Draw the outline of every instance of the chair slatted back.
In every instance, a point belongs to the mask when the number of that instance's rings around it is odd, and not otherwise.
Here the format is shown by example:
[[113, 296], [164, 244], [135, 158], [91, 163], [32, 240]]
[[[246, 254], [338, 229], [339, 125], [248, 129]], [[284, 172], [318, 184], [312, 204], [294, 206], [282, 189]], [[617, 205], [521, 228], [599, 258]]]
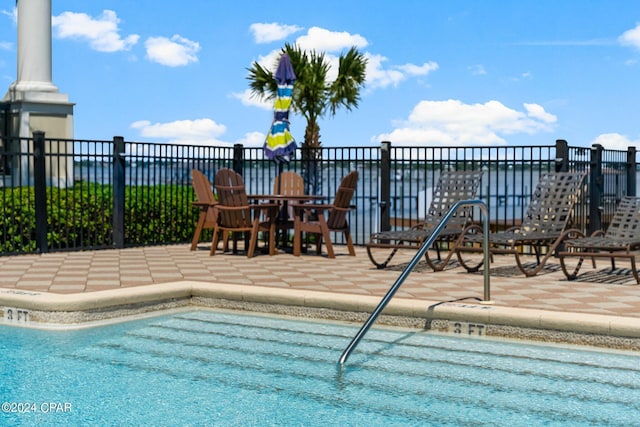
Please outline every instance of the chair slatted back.
[[334, 198], [333, 207], [329, 212], [329, 216], [327, 222], [328, 229], [341, 229], [347, 227], [347, 214], [349, 213], [351, 201], [356, 190], [357, 183], [359, 174], [358, 171], [352, 171], [343, 178]]
[[219, 215], [220, 224], [225, 227], [236, 228], [251, 227], [252, 221], [246, 189], [242, 176], [233, 170], [224, 168], [219, 170], [216, 174], [214, 181], [219, 203], [224, 206], [239, 207], [246, 207], [246, 209], [228, 210], [220, 210]]
[[573, 208], [582, 192], [581, 187], [585, 174], [573, 172], [556, 172], [541, 175], [521, 225], [520, 232], [523, 236], [530, 234], [543, 234], [553, 238], [562, 234], [571, 216]]
[[[470, 200], [475, 199], [483, 175], [483, 171], [453, 171], [449, 172], [443, 172], [440, 176], [432, 195], [432, 200], [428, 208], [425, 223], [431, 226], [435, 226], [447, 213], [454, 204], [463, 200]], [[464, 206], [455, 212], [444, 230], [450, 231], [462, 229], [469, 219], [471, 212], [471, 206]]]
[[197, 198], [198, 202], [207, 203], [214, 203], [216, 202], [215, 198], [211, 184], [208, 179], [203, 173], [196, 169], [191, 170], [192, 181], [192, 185]]
[[[211, 205], [217, 203], [211, 184], [207, 177], [200, 171], [196, 169], [191, 170], [192, 186], [196, 195], [197, 201], [201, 203], [206, 203]], [[206, 223], [215, 222], [215, 215], [213, 209], [208, 209], [206, 215]]]
[[273, 188], [273, 195], [292, 195], [297, 196], [304, 195], [304, 180], [300, 175], [293, 171], [284, 171], [274, 179]]
[[618, 239], [631, 240], [640, 240], [640, 197], [627, 196], [627, 197], [622, 198], [607, 229], [605, 236]]

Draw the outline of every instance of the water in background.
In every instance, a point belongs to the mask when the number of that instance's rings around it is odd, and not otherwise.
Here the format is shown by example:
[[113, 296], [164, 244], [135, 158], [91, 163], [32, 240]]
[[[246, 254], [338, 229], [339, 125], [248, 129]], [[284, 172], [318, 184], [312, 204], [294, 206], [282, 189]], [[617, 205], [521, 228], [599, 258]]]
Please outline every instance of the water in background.
[[[522, 217], [528, 205], [538, 180], [540, 171], [517, 168], [496, 170], [486, 170], [478, 196], [488, 204], [491, 222], [508, 222]], [[326, 167], [322, 169], [321, 194], [326, 196], [328, 201], [332, 200], [342, 177], [348, 173], [350, 169], [359, 168], [360, 174], [357, 191], [353, 201], [358, 214], [351, 221], [356, 223], [358, 232], [366, 236], [378, 230], [380, 209], [379, 190], [380, 183], [378, 166], [364, 163], [364, 165], [346, 164], [336, 167]], [[418, 221], [424, 218], [426, 210], [431, 200], [431, 193], [439, 177], [439, 170], [396, 169], [392, 174], [390, 217], [395, 218], [403, 218], [409, 223]], [[131, 163], [126, 170], [126, 185], [160, 185], [165, 184], [190, 185], [190, 172], [195, 165], [185, 162]], [[264, 167], [257, 164], [244, 170], [245, 183], [249, 194], [271, 194], [272, 182], [277, 172], [271, 162]], [[84, 181], [108, 184], [113, 181], [110, 163], [76, 163], [74, 171], [76, 181]], [[616, 202], [626, 194], [626, 189], [621, 188], [622, 179], [619, 174], [605, 175], [605, 204], [609, 200]], [[216, 168], [211, 164], [199, 164], [195, 166], [204, 172], [212, 183]], [[636, 175], [636, 186], [640, 189], [640, 176]], [[473, 218], [481, 218], [477, 208]]]

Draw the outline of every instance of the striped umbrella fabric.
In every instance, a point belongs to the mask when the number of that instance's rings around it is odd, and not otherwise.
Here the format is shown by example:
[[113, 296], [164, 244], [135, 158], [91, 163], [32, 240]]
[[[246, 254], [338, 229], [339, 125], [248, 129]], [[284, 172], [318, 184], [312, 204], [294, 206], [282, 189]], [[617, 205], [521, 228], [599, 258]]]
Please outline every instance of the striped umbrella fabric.
[[292, 91], [296, 77], [289, 58], [285, 52], [281, 57], [274, 77], [277, 83], [277, 92], [274, 104], [274, 119], [264, 145], [264, 150], [266, 157], [279, 163], [287, 163], [295, 152], [297, 145], [295, 140], [290, 132], [289, 112], [292, 101]]

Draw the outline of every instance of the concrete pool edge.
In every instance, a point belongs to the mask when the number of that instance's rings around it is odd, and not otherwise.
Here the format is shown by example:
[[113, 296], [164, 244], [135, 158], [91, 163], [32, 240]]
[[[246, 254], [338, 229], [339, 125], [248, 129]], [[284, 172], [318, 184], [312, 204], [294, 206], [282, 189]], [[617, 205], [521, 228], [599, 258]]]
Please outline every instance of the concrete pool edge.
[[[380, 302], [380, 297], [375, 296], [282, 288], [187, 281], [73, 294], [58, 294], [7, 289], [0, 289], [0, 324], [41, 328], [72, 328], [103, 321], [127, 320], [133, 316], [158, 313], [168, 310], [189, 307], [216, 307], [308, 317], [351, 321], [362, 323]], [[640, 350], [640, 319], [607, 315], [562, 312], [479, 304], [475, 299], [456, 301], [434, 301], [397, 298], [391, 300], [379, 320], [380, 324], [420, 327], [442, 332], [456, 332], [471, 335], [485, 335], [568, 343], [636, 350]]]

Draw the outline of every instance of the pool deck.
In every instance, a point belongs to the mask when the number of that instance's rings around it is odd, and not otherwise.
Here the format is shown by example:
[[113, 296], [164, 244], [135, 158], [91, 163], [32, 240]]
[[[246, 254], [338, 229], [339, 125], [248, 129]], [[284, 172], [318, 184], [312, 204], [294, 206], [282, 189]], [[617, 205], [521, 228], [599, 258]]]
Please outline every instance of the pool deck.
[[[129, 308], [150, 306], [149, 310], [170, 307], [177, 301], [190, 305], [222, 300], [251, 305], [278, 305], [323, 310], [362, 313], [356, 321], [366, 318], [396, 280], [413, 253], [407, 252], [397, 255], [392, 266], [383, 270], [377, 270], [369, 260], [364, 248], [356, 247], [357, 255], [351, 258], [343, 246], [336, 247], [336, 259], [311, 253], [296, 257], [287, 253], [271, 256], [260, 254], [249, 260], [244, 254], [218, 253], [212, 257], [206, 244], [191, 252], [187, 244], [181, 245], [0, 257], [0, 305], [2, 323], [29, 326], [44, 324], [73, 324], [134, 313]], [[470, 333], [478, 331], [474, 325], [527, 329], [592, 335], [598, 339], [612, 337], [625, 343], [613, 343], [613, 347], [640, 349], [640, 289], [627, 266], [622, 263], [611, 273], [607, 260], [599, 260], [597, 270], [586, 264], [577, 280], [567, 281], [556, 258], [549, 259], [545, 269], [535, 277], [527, 278], [516, 269], [513, 257], [498, 255], [491, 267], [490, 284], [491, 304], [483, 304], [484, 278], [482, 271], [470, 274], [455, 262], [442, 272], [433, 272], [422, 260], [408, 277], [383, 314], [428, 319], [435, 330], [439, 320], [450, 324], [438, 328], [451, 330], [453, 321]]]

